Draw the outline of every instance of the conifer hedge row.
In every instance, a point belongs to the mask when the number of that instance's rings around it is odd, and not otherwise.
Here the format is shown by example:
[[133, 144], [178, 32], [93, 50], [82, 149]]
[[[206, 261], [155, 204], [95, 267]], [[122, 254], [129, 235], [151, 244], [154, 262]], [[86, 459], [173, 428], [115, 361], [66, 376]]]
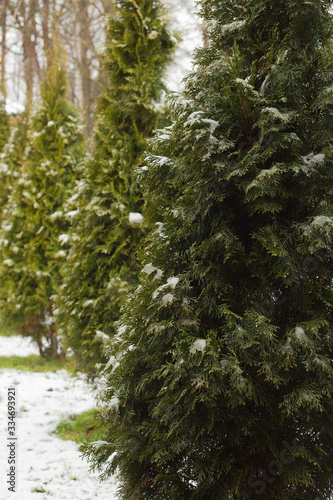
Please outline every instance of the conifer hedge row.
[[332, 2], [325, 0], [200, 0], [200, 6], [207, 44], [196, 52], [194, 70], [188, 77], [183, 95], [170, 95], [166, 126], [147, 143], [159, 121], [162, 74], [175, 43], [158, 0], [119, 0], [115, 17], [108, 19], [105, 67], [109, 83], [98, 104], [92, 153], [82, 162], [83, 140], [70, 104], [66, 101], [63, 70], [56, 64], [43, 87], [43, 103], [30, 125], [31, 146], [25, 151], [19, 175], [3, 201], [0, 275], [5, 277], [8, 293], [2, 309], [25, 317], [26, 330], [37, 338], [48, 337], [53, 355], [56, 345], [54, 316], [66, 346], [72, 348], [82, 370], [97, 380], [107, 440], [85, 446], [85, 455], [104, 480], [118, 472], [120, 499], [328, 500], [332, 497], [333, 405], [332, 395], [333, 171], [333, 37]]

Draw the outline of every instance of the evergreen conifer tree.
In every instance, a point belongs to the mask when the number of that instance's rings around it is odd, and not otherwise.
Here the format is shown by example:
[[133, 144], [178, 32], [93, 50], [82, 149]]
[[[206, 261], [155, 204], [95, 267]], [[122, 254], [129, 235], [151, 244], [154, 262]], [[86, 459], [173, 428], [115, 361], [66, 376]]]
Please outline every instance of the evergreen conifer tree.
[[184, 95], [171, 98], [174, 125], [158, 135], [147, 158], [148, 168], [145, 181], [147, 208], [146, 219], [152, 230], [145, 243], [141, 284], [128, 300], [111, 347], [114, 352], [105, 370], [106, 384], [101, 397], [105, 404], [104, 420], [108, 423], [108, 440], [88, 446], [85, 453], [104, 478], [119, 469], [121, 499], [135, 499], [316, 500], [333, 498], [332, 314], [333, 164], [333, 71], [331, 2], [323, 0], [201, 0], [201, 13], [206, 24], [210, 47], [196, 52], [196, 69], [189, 77]]
[[63, 270], [64, 283], [58, 295], [56, 310], [61, 331], [79, 361], [79, 365], [92, 379], [96, 374], [96, 363], [106, 362], [103, 352], [105, 341], [114, 334], [114, 322], [119, 319], [121, 305], [127, 293], [137, 284], [139, 271], [136, 251], [144, 232], [141, 212], [142, 196], [139, 185], [134, 179], [134, 169], [138, 166], [147, 138], [156, 126], [159, 115], [158, 104], [163, 88], [163, 75], [174, 46], [174, 40], [169, 30], [167, 19], [158, 0], [122, 0], [116, 3], [115, 16], [107, 18], [104, 58], [104, 69], [109, 82], [99, 101], [94, 136], [93, 154], [87, 160], [83, 177], [74, 196], [73, 205], [77, 212], [69, 238], [70, 249], [68, 258]]
[[5, 108], [5, 104], [0, 92], [0, 154], [8, 140], [10, 133], [10, 120]]
[[[67, 81], [64, 67], [59, 61], [59, 56], [55, 55], [53, 62], [47, 70], [46, 76], [41, 88], [41, 102], [31, 121], [27, 140], [29, 145], [26, 149], [21, 170], [11, 190], [1, 228], [1, 262], [0, 271], [2, 287], [6, 294], [0, 302], [1, 313], [10, 319], [18, 318], [23, 321], [23, 333], [32, 336], [38, 343], [41, 355], [55, 356], [59, 354], [58, 343], [52, 313], [52, 297], [59, 283], [59, 268], [66, 255], [62, 245], [61, 235], [66, 233], [69, 225], [70, 214], [66, 213], [66, 202], [80, 171], [80, 164], [84, 151], [84, 142], [78, 121], [78, 114], [75, 107], [67, 100]], [[20, 152], [15, 149], [14, 154]]]
[[3, 149], [3, 151], [0, 155], [0, 182], [1, 186], [0, 197], [0, 218], [1, 220], [7, 217], [9, 206], [7, 206], [8, 199], [16, 179], [20, 176], [24, 154], [27, 143], [27, 135], [29, 119], [28, 116], [29, 115], [28, 111], [24, 111], [23, 113], [13, 119], [10, 136]]

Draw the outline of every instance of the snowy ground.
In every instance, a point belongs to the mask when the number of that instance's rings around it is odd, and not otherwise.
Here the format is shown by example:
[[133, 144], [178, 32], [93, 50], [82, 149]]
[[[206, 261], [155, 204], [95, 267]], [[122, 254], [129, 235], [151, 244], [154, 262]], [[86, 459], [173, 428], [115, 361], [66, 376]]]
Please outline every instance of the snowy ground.
[[[0, 496], [1, 500], [45, 500], [115, 500], [116, 485], [111, 482], [99, 484], [97, 475], [89, 472], [89, 467], [81, 457], [76, 442], [59, 440], [52, 432], [60, 421], [72, 414], [82, 412], [95, 406], [94, 396], [90, 387], [81, 379], [71, 377], [65, 369], [54, 373], [29, 373], [6, 369], [2, 371], [0, 366]], [[17, 439], [16, 455], [17, 459], [17, 493], [8, 492], [7, 476], [9, 469], [8, 461], [7, 402], [7, 392], [9, 387], [15, 387], [16, 395], [16, 409], [18, 413], [16, 421]], [[16, 354], [23, 356], [35, 353], [34, 348], [19, 337], [0, 337], [0, 356]]]
[[0, 356], [6, 356], [4, 357], [15, 356], [24, 357], [36, 354], [38, 356], [39, 352], [37, 344], [32, 342], [30, 338], [26, 337], [16, 336], [10, 337], [0, 337]]

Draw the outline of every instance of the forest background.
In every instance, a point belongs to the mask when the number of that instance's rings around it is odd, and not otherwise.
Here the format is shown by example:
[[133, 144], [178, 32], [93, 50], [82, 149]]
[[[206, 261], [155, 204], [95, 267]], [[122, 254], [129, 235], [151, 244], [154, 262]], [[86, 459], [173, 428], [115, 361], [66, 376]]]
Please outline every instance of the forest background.
[[[87, 135], [91, 134], [93, 126], [94, 105], [101, 89], [101, 83], [105, 83], [102, 68], [102, 55], [105, 38], [104, 29], [104, 15], [114, 13], [114, 0], [0, 0], [0, 59], [1, 63], [0, 76], [0, 91], [6, 99], [8, 113], [22, 112], [26, 104], [30, 107], [40, 96], [40, 85], [43, 79], [46, 67], [51, 60], [55, 45], [64, 47], [65, 51], [70, 100], [81, 109]], [[179, 89], [183, 77], [187, 74], [191, 67], [190, 58], [194, 48], [202, 44], [199, 22], [196, 16], [194, 0], [168, 1], [168, 7], [173, 28], [179, 32], [181, 40], [176, 51], [174, 62], [171, 66], [167, 78], [167, 86], [173, 90]]]

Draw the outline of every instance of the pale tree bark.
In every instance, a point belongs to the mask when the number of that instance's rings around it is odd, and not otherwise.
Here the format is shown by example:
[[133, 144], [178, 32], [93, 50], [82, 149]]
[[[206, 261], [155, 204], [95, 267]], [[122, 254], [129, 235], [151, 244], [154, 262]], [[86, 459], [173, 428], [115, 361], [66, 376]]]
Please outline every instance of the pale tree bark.
[[13, 94], [19, 95], [18, 99], [22, 102], [22, 87], [26, 89], [26, 102], [29, 107], [39, 96], [39, 84], [43, 77], [44, 71], [51, 62], [56, 45], [63, 47], [66, 56], [71, 97], [81, 108], [85, 123], [87, 135], [91, 133], [93, 118], [93, 106], [100, 89], [99, 83], [104, 77], [101, 71], [101, 54], [97, 48], [104, 42], [104, 14], [114, 12], [115, 0], [0, 0], [0, 24], [1, 42], [0, 53], [1, 60], [0, 75], [0, 88], [5, 86], [5, 80], [9, 75], [7, 67], [11, 68], [11, 79], [15, 78], [12, 69], [16, 69], [15, 81], [24, 83], [10, 88], [9, 97], [13, 98]]
[[50, 66], [52, 58], [52, 41], [50, 38], [50, 4], [49, 0], [43, 0], [42, 7], [41, 15], [42, 21], [42, 30], [43, 46], [46, 59], [48, 67]]
[[105, 13], [112, 14], [114, 14], [114, 8], [115, 0], [103, 0], [102, 4], [104, 9]]
[[7, 39], [7, 16], [8, 0], [1, 0], [0, 25], [1, 23], [1, 64], [0, 87], [0, 91], [5, 98], [7, 94], [6, 89], [6, 59], [7, 49], [6, 45]]
[[30, 0], [27, 5], [24, 1], [20, 1], [14, 6], [10, 1], [8, 5], [13, 17], [16, 26], [20, 32], [22, 37], [23, 56], [26, 87], [26, 103], [29, 107], [32, 105], [34, 92], [35, 75], [40, 82], [42, 75], [37, 53], [37, 43], [38, 37], [36, 21], [36, 16], [38, 9], [37, 0]]
[[92, 121], [92, 103], [93, 99], [92, 92], [91, 69], [91, 63], [88, 52], [92, 44], [90, 28], [90, 22], [88, 9], [89, 5], [89, 0], [80, 0], [78, 4], [79, 39], [80, 49], [80, 75], [82, 90], [82, 105], [84, 121], [87, 133], [89, 135], [92, 129], [93, 124]]

